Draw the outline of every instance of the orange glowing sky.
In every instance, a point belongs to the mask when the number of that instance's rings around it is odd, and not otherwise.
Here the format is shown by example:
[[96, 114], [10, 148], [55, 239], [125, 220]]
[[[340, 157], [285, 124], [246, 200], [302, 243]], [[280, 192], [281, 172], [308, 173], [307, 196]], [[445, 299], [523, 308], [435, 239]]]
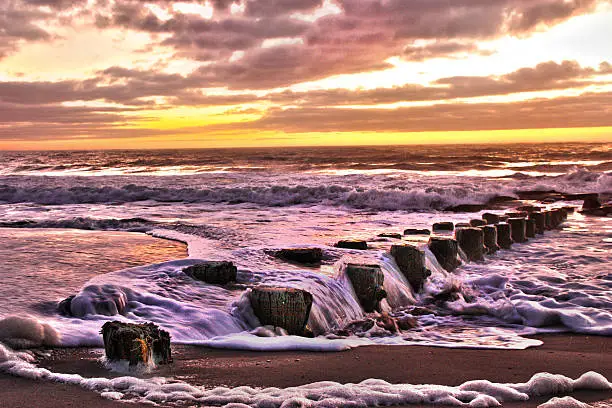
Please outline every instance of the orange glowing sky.
[[150, 0], [8, 0], [0, 5], [0, 149], [83, 149], [439, 143], [586, 141], [612, 141], [612, 2], [605, 0], [491, 0], [482, 3], [469, 0]]

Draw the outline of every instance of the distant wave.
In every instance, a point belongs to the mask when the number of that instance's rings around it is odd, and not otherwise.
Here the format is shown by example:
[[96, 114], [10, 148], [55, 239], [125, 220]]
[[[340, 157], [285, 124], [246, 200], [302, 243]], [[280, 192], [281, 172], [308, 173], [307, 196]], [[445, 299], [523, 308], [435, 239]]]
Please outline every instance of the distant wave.
[[150, 187], [132, 184], [121, 187], [31, 187], [0, 185], [0, 202], [11, 203], [28, 202], [49, 205], [97, 203], [124, 203], [151, 200], [160, 202], [223, 203], [231, 204], [250, 203], [273, 207], [277, 207], [305, 204], [319, 204], [337, 206], [346, 206], [357, 209], [394, 210], [444, 209], [448, 207], [464, 204], [483, 204], [497, 194], [492, 192], [476, 192], [473, 187], [453, 187], [445, 189], [429, 187], [406, 189], [363, 189], [337, 185], [325, 186], [295, 186], [243, 187], [225, 188], [221, 187], [204, 189], [186, 188]]

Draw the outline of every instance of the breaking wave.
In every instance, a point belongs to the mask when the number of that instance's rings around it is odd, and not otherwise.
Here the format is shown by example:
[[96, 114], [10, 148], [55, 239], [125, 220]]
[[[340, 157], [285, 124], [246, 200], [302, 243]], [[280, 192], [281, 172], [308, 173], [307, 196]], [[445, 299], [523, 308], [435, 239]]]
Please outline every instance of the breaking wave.
[[11, 203], [27, 202], [48, 205], [106, 203], [125, 203], [151, 200], [161, 202], [218, 203], [238, 204], [243, 203], [250, 203], [273, 207], [306, 204], [320, 204], [338, 206], [346, 206], [359, 209], [396, 210], [443, 209], [452, 206], [464, 204], [483, 204], [498, 194], [494, 192], [477, 192], [474, 188], [460, 187], [443, 189], [434, 187], [406, 189], [362, 189], [339, 185], [323, 186], [300, 186], [290, 187], [286, 186], [217, 188], [201, 189], [193, 188], [161, 188], [131, 184], [121, 187], [39, 187], [18, 187], [7, 185], [0, 185], [0, 202]]

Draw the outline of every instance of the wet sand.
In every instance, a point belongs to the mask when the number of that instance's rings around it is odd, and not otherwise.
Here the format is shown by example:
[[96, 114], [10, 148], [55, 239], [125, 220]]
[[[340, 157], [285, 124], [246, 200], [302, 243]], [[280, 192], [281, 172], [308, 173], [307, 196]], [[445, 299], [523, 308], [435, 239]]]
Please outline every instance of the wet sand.
[[[342, 383], [357, 383], [370, 378], [383, 379], [392, 383], [458, 385], [468, 380], [485, 379], [495, 382], [524, 382], [537, 372], [549, 372], [575, 378], [588, 371], [596, 371], [608, 378], [612, 378], [612, 339], [608, 337], [569, 335], [547, 335], [537, 337], [545, 342], [541, 347], [517, 351], [450, 349], [430, 347], [382, 346], [367, 346], [340, 353], [287, 352], [267, 353], [212, 349], [184, 346], [174, 346], [174, 363], [156, 370], [152, 376], [168, 376], [206, 387], [247, 385], [261, 387], [289, 387], [320, 381], [334, 381]], [[91, 392], [64, 385], [33, 381], [0, 376], [0, 389], [9, 391], [0, 391], [2, 406], [9, 408], [27, 406], [25, 402], [35, 400], [45, 407], [82, 406], [86, 403], [92, 407], [121, 407], [121, 403], [106, 401]], [[40, 361], [41, 366], [63, 373], [77, 373], [88, 377], [113, 376], [97, 361], [103, 350], [81, 349], [60, 349], [53, 352], [51, 357]], [[612, 391], [606, 392], [580, 392], [572, 395], [582, 401], [607, 401], [612, 405]], [[525, 402], [503, 405], [511, 407], [535, 407], [552, 397]]]
[[4, 291], [0, 290], [0, 315], [20, 313], [54, 313], [56, 302], [72, 294], [79, 289], [94, 276], [127, 268], [188, 257], [186, 245], [177, 242], [160, 239], [141, 233], [110, 231], [96, 231], [65, 229], [32, 229], [0, 228], [0, 277]]
[[[373, 377], [397, 383], [457, 385], [469, 380], [482, 379], [498, 382], [524, 382], [537, 372], [551, 372], [575, 378], [587, 371], [596, 371], [612, 379], [612, 339], [604, 337], [571, 335], [548, 335], [538, 337], [546, 343], [541, 347], [519, 351], [450, 349], [427, 347], [398, 347], [370, 346], [339, 353], [292, 352], [266, 353], [221, 350], [184, 346], [173, 346], [175, 363], [156, 370], [152, 375], [179, 378], [190, 383], [208, 387], [248, 385], [262, 387], [288, 387], [326, 380], [344, 383], [356, 383]], [[19, 271], [22, 280], [30, 277], [39, 280], [47, 270], [49, 279], [62, 278], [62, 290], [69, 292], [78, 288], [91, 276], [127, 267], [185, 257], [185, 247], [177, 243], [155, 239], [142, 234], [64, 230], [14, 230], [0, 229], [4, 242], [22, 246], [7, 248], [13, 254], [3, 262], [8, 279]], [[105, 400], [96, 393], [64, 384], [24, 379], [0, 374], [0, 408], [37, 407], [57, 408], [70, 407], [110, 408], [125, 407], [124, 403]], [[87, 377], [115, 376], [99, 364], [98, 359], [102, 354], [102, 349], [58, 349], [39, 362], [40, 366], [62, 373], [77, 373]], [[612, 392], [604, 393], [581, 392], [573, 395], [582, 402], [608, 400], [612, 407]], [[34, 268], [26, 259], [18, 258], [23, 252], [23, 245], [31, 245], [30, 251], [45, 255]], [[508, 404], [507, 407], [535, 407], [550, 397], [525, 403]], [[35, 292], [40, 285], [24, 285]], [[130, 403], [129, 407], [151, 406]], [[28, 296], [35, 300], [38, 291]], [[30, 270], [24, 273], [24, 264]]]

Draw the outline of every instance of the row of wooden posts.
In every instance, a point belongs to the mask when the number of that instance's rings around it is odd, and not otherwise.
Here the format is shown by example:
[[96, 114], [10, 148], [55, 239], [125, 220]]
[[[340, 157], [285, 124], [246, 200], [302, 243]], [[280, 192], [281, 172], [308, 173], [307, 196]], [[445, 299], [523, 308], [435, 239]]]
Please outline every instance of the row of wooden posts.
[[[569, 207], [546, 210], [533, 206], [524, 206], [513, 212], [502, 214], [484, 213], [481, 219], [474, 219], [467, 223], [439, 222], [432, 226], [434, 235], [430, 236], [427, 246], [442, 268], [452, 273], [462, 262], [458, 252], [462, 250], [469, 262], [484, 261], [485, 255], [494, 253], [500, 249], [510, 249], [514, 243], [524, 243], [548, 230], [557, 229], [575, 208]], [[248, 296], [254, 312], [262, 325], [282, 328], [292, 335], [306, 335], [307, 325], [314, 298], [312, 294], [303, 289], [260, 286], [252, 289]], [[108, 360], [129, 360], [131, 365], [147, 361], [152, 358], [159, 363], [167, 363], [171, 361], [169, 334], [153, 325], [142, 325], [115, 322], [105, 324], [102, 332]], [[384, 273], [378, 264], [354, 264], [348, 263], [345, 272], [365, 313], [380, 311], [380, 303], [386, 296], [384, 285]], [[416, 244], [402, 242], [391, 246], [390, 253], [415, 293], [419, 292], [431, 273], [426, 267], [426, 251]], [[207, 262], [185, 268], [184, 272], [193, 278], [213, 284], [226, 284], [236, 280], [237, 268], [230, 262]], [[323, 252], [320, 248], [295, 248], [278, 251], [275, 256], [296, 262], [313, 263], [321, 260]], [[336, 246], [362, 250], [368, 248], [366, 241], [342, 241]], [[407, 229], [404, 235], [431, 235], [429, 230], [419, 229]], [[387, 234], [392, 237], [402, 239], [401, 235]]]

